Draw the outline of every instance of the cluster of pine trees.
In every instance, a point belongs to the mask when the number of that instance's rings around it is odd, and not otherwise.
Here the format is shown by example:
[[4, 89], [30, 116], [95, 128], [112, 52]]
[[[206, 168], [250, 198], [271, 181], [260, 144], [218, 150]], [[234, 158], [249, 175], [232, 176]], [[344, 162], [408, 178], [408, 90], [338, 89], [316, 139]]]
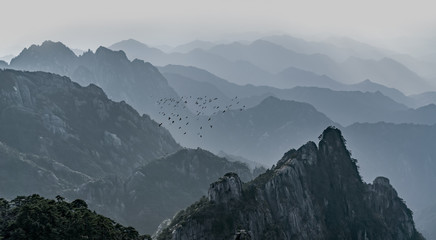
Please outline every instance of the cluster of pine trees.
[[151, 239], [149, 235], [145, 236], [141, 235], [132, 227], [125, 227], [108, 218], [89, 210], [87, 204], [83, 200], [77, 199], [70, 203], [64, 200], [65, 199], [57, 195], [56, 200], [49, 200], [35, 194], [30, 196], [20, 196], [10, 201], [0, 198], [0, 239], [21, 240], [29, 239], [38, 240], [75, 240], [80, 239], [133, 240], [140, 240]]

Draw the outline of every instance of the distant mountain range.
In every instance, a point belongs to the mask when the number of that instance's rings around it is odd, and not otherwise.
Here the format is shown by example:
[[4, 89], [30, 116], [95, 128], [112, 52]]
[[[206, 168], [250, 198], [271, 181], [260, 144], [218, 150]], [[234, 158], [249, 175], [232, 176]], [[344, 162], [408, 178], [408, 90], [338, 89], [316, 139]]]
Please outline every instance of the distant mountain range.
[[[280, 89], [271, 87], [246, 85], [244, 86], [233, 84], [210, 73], [204, 70], [193, 67], [188, 67], [172, 65], [168, 65], [159, 69], [168, 80], [170, 85], [181, 95], [188, 93], [187, 89], [195, 89], [199, 92], [204, 86], [204, 91], [211, 95], [218, 96], [224, 95], [230, 98], [234, 96], [239, 96], [243, 98], [240, 100], [250, 106], [260, 103], [267, 96], [275, 96], [281, 99], [291, 100], [309, 103], [321, 112], [325, 114], [334, 121], [344, 125], [348, 125], [357, 122], [374, 122], [383, 121], [399, 123], [407, 123], [432, 124], [436, 123], [436, 111], [431, 106], [415, 109], [408, 108], [405, 104], [409, 105], [414, 105], [414, 99], [406, 96], [397, 90], [380, 85], [367, 80], [361, 83], [353, 85], [343, 85], [338, 88], [343, 90], [331, 90], [326, 88], [312, 87], [296, 87], [289, 89]], [[250, 101], [243, 100], [245, 97]], [[361, 88], [361, 92], [356, 90]], [[394, 101], [395, 98], [398, 102]]]
[[[189, 52], [181, 53], [140, 54], [141, 52], [148, 53], [157, 50], [135, 41], [125, 41], [115, 44], [110, 48], [118, 50], [124, 50], [131, 59], [136, 58], [145, 59], [156, 65], [161, 65], [173, 64], [198, 67], [238, 84], [248, 84], [276, 86], [277, 73], [291, 67], [321, 75], [325, 75], [344, 83], [356, 83], [368, 79], [400, 90], [409, 94], [422, 92], [436, 87], [394, 59], [390, 58], [391, 53], [382, 51], [371, 46], [353, 42], [352, 45], [356, 45], [355, 49], [372, 49], [371, 58], [361, 58], [365, 55], [363, 50], [354, 51], [350, 50], [344, 54], [348, 57], [342, 61], [336, 62], [326, 55], [319, 52], [300, 50], [296, 47], [291, 47], [289, 42], [272, 37], [254, 41], [249, 44], [236, 43], [226, 44], [217, 44], [209, 48], [195, 48]], [[329, 44], [316, 44], [318, 49], [328, 48], [335, 49], [342, 49]], [[311, 45], [310, 43], [302, 44], [301, 40], [297, 45]], [[274, 42], [266, 41], [273, 38]], [[332, 52], [332, 49], [325, 52]]]
[[344, 61], [350, 57], [354, 56], [363, 59], [379, 59], [392, 53], [388, 51], [368, 45], [349, 38], [331, 38], [324, 41], [309, 41], [291, 36], [287, 35], [274, 35], [261, 38], [267, 41], [271, 42], [284, 47], [290, 50], [306, 54], [314, 54], [318, 53], [326, 55], [338, 62]]
[[212, 42], [199, 40], [194, 40], [196, 41], [189, 42], [185, 44], [180, 45], [171, 50], [173, 51], [171, 52], [176, 52], [185, 53], [189, 52], [195, 49], [198, 49], [207, 50], [211, 48], [216, 45], [216, 44]]
[[[185, 77], [183, 84], [176, 82], [172, 76], [173, 89], [169, 86], [166, 79], [152, 65], [137, 60], [130, 62], [122, 52], [114, 52], [101, 47], [94, 53], [88, 52], [77, 58], [70, 50], [60, 43], [45, 42], [41, 47], [33, 46], [23, 51], [19, 56], [12, 60], [10, 67], [29, 70], [44, 70], [67, 75], [72, 75], [72, 79], [84, 85], [94, 83], [100, 86], [115, 100], [124, 100], [143, 113], [148, 113], [159, 122], [163, 121], [155, 102], [161, 97], [178, 97], [174, 89], [187, 89], [199, 91], [205, 88], [210, 88], [207, 92], [212, 93], [214, 87], [196, 86], [187, 82], [187, 77], [197, 81], [207, 81], [219, 89], [222, 93], [216, 92], [217, 98], [223, 94], [230, 95], [224, 91], [223, 86], [228, 90], [235, 88], [235, 84], [228, 83], [210, 74], [189, 73], [189, 71], [199, 72], [194, 68], [185, 68], [182, 73], [177, 70], [161, 69], [165, 74], [176, 73]], [[291, 90], [280, 90], [275, 88], [261, 87], [239, 87], [235, 89], [249, 89], [250, 94], [242, 95], [242, 91], [232, 90], [233, 96], [264, 96], [273, 95], [285, 99], [307, 102], [313, 105], [319, 110], [344, 126], [358, 121], [363, 122], [388, 121], [398, 122], [433, 123], [433, 113], [431, 108], [426, 108], [429, 112], [422, 115], [421, 110], [416, 114], [424, 116], [431, 116], [430, 120], [412, 116], [415, 112], [397, 104], [381, 95], [364, 93], [368, 100], [359, 98], [359, 93], [336, 92], [332, 95], [350, 95], [357, 100], [337, 100], [343, 103], [350, 103], [351, 109], [347, 110], [343, 106], [337, 112], [334, 108], [334, 100], [317, 102], [316, 98], [320, 98], [325, 94], [332, 94], [327, 90], [316, 89], [306, 90], [312, 92], [310, 98], [293, 94]], [[374, 83], [368, 80], [354, 85], [345, 85], [327, 77], [318, 75], [295, 68], [289, 68], [278, 75], [286, 82], [286, 78], [295, 79], [304, 78], [310, 87], [319, 85], [341, 91], [365, 91], [374, 92], [379, 91], [400, 103], [410, 106], [416, 106], [417, 100], [406, 96], [397, 90]], [[139, 43], [129, 39], [125, 44], [135, 43], [135, 46], [143, 46]], [[291, 86], [305, 85], [294, 81]], [[189, 92], [178, 92], [181, 95]], [[187, 83], [191, 87], [183, 87]], [[150, 52], [160, 52], [156, 49]], [[31, 66], [37, 60], [37, 65]], [[114, 70], [118, 74], [111, 74]], [[329, 106], [322, 106], [326, 102]], [[379, 103], [373, 105], [374, 101]], [[210, 80], [202, 78], [212, 78]]]

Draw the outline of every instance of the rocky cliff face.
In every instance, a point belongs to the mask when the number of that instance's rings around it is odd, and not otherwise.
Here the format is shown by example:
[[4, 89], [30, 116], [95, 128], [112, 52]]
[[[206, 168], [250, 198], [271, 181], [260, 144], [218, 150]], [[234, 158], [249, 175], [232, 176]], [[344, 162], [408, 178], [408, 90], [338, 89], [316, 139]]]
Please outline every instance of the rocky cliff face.
[[97, 178], [112, 174], [123, 176], [129, 176], [134, 169], [145, 163], [167, 154], [177, 151], [180, 147], [171, 136], [169, 132], [145, 115], [141, 116], [131, 107], [124, 102], [119, 103], [109, 100], [104, 92], [98, 87], [94, 85], [82, 87], [67, 78], [58, 75], [40, 72], [33, 73], [10, 70], [0, 70], [0, 141], [19, 152], [41, 156], [59, 163], [58, 170], [64, 167], [70, 171], [81, 173], [89, 178]]
[[287, 152], [275, 167], [248, 183], [242, 184], [236, 174], [228, 174], [210, 187], [208, 198], [203, 198], [198, 202], [178, 214], [167, 229], [160, 233], [158, 239], [186, 240], [191, 239], [233, 239], [242, 237], [246, 239], [353, 239], [361, 240], [368, 239], [423, 239], [415, 228], [411, 212], [399, 197], [386, 178], [378, 178], [371, 184], [365, 184], [359, 175], [355, 160], [351, 158], [340, 131], [331, 127], [322, 132], [318, 146], [311, 141], [299, 149]]

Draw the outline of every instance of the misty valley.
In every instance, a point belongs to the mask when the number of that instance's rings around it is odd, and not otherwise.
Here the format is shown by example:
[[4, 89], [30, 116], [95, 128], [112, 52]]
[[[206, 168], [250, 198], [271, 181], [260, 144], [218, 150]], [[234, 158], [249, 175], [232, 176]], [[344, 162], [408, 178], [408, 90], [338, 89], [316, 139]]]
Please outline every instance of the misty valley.
[[7, 61], [0, 60], [0, 239], [92, 239], [219, 240], [344, 239], [367, 240], [436, 239], [436, 72], [431, 59], [419, 59], [349, 38], [312, 41], [288, 35], [265, 35], [250, 41], [231, 40], [227, 42], [195, 40], [175, 47], [159, 48], [131, 39], [85, 51], [71, 48], [62, 42], [48, 41], [32, 44]]

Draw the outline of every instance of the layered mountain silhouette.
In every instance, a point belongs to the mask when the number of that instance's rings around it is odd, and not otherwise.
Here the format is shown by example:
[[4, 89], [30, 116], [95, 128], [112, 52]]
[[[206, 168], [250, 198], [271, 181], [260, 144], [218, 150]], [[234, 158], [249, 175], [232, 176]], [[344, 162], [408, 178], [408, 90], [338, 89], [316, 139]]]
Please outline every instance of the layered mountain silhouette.
[[94, 53], [89, 51], [78, 57], [67, 47], [59, 42], [45, 41], [41, 46], [33, 45], [27, 49], [25, 49], [15, 58], [11, 62], [10, 67], [16, 69], [34, 71], [44, 71], [51, 72], [70, 77], [74, 81], [84, 86], [88, 85], [92, 83], [102, 88], [110, 98], [116, 101], [125, 101], [134, 107], [141, 113], [146, 113], [154, 117], [159, 110], [156, 107], [155, 101], [162, 97], [173, 97], [177, 96], [173, 89], [169, 87], [166, 80], [154, 66], [141, 60], [136, 60], [130, 61], [123, 51], [113, 51], [103, 47], [99, 47]]
[[[325, 75], [343, 83], [357, 83], [369, 78], [375, 82], [399, 89], [408, 94], [421, 92], [436, 87], [399, 62], [390, 57], [393, 53], [351, 40], [343, 40], [353, 46], [349, 48], [339, 47], [329, 43], [320, 44], [289, 40], [272, 37], [267, 37], [248, 44], [236, 42], [229, 44], [217, 44], [210, 48], [197, 48], [188, 52], [180, 53], [160, 54], [156, 57], [152, 54], [139, 56], [139, 52], [150, 52], [149, 47], [135, 43], [127, 45], [125, 41], [113, 45], [122, 45], [128, 56], [146, 59], [156, 65], [175, 64], [202, 68], [218, 76], [239, 84], [248, 84], [276, 86], [277, 73], [291, 67], [321, 75]], [[334, 62], [327, 54], [333, 52], [339, 48], [342, 60]], [[316, 49], [325, 49], [326, 51], [315, 52]], [[297, 46], [291, 46], [293, 41]], [[267, 40], [272, 38], [272, 42]]]
[[[154, 102], [161, 97], [173, 97], [178, 96], [157, 69], [151, 65], [138, 60], [130, 62], [122, 52], [114, 52], [102, 47], [98, 49], [96, 53], [88, 52], [79, 57], [75, 57], [74, 53], [60, 43], [46, 42], [39, 47], [33, 46], [25, 50], [11, 62], [11, 67], [33, 70], [37, 69], [48, 70], [62, 74], [72, 74], [72, 79], [84, 85], [94, 83], [102, 87], [113, 100], [124, 100], [136, 108], [142, 113], [146, 112], [158, 121], [162, 122], [161, 116], [157, 114], [159, 110]], [[429, 123], [435, 123], [430, 120], [425, 121], [412, 115], [416, 114], [420, 115], [420, 111], [416, 112], [394, 102], [376, 92], [376, 90], [408, 106], [414, 105], [413, 101], [394, 89], [387, 88], [381, 85], [368, 81], [353, 85], [347, 85], [336, 83], [336, 87], [329, 86], [342, 91], [332, 92], [326, 89], [314, 88], [310, 89], [304, 88], [305, 93], [309, 94], [310, 98], [293, 94], [293, 92], [299, 92], [302, 88], [287, 90], [265, 87], [257, 87], [249, 86], [243, 87], [220, 80], [216, 77], [211, 75], [191, 77], [197, 73], [189, 74], [186, 68], [181, 75], [198, 80], [208, 81], [218, 87], [223, 94], [237, 96], [263, 96], [274, 95], [284, 99], [308, 102], [337, 122], [346, 125], [356, 122], [370, 122], [383, 121]], [[289, 74], [293, 75], [284, 79], [301, 79], [297, 76], [303, 74], [309, 83], [308, 85], [316, 85], [323, 81], [326, 85], [335, 85], [335, 81], [325, 76], [321, 76], [297, 69], [289, 69], [281, 74]], [[316, 100], [327, 95], [334, 95], [330, 101], [320, 101]], [[372, 92], [368, 93], [349, 92], [349, 90], [359, 90]], [[59, 56], [52, 57], [51, 52], [60, 52]], [[337, 107], [336, 102], [342, 103], [339, 109], [331, 109]], [[31, 66], [34, 61], [38, 62], [37, 66]], [[128, 45], [134, 40], [129, 40], [124, 44]], [[168, 74], [173, 70], [162, 70]], [[199, 72], [194, 68], [187, 68], [194, 71]], [[200, 91], [201, 85], [195, 88]], [[222, 90], [224, 84], [227, 91]], [[343, 103], [350, 103], [344, 107]], [[427, 115], [434, 114], [430, 111]], [[139, 42], [133, 42], [141, 46]], [[324, 103], [330, 105], [325, 107]], [[178, 84], [179, 87], [184, 84]]]
[[383, 58], [379, 60], [365, 60], [354, 57], [351, 57], [341, 64], [341, 68], [343, 69], [343, 77], [332, 76], [343, 81], [346, 79], [370, 79], [378, 83], [399, 89], [400, 90], [409, 94], [414, 93], [419, 93], [434, 88], [434, 86], [400, 63], [390, 58]]
[[359, 174], [355, 159], [351, 158], [340, 131], [330, 127], [323, 132], [318, 146], [310, 141], [297, 150], [289, 150], [274, 167], [250, 182], [244, 184], [236, 173], [229, 173], [210, 186], [207, 196], [176, 215], [168, 227], [159, 234], [156, 239], [307, 239], [424, 239], [415, 228], [412, 214], [386, 178], [378, 176], [371, 185], [364, 183]]
[[[187, 67], [171, 65], [159, 69], [169, 79], [171, 85], [177, 90], [177, 82], [183, 82], [187, 89], [200, 87], [199, 82], [208, 83], [207, 91], [211, 94], [215, 90], [215, 95], [238, 96], [251, 99], [248, 104], [249, 107], [261, 102], [265, 97], [273, 95], [281, 99], [291, 100], [309, 103], [321, 112], [325, 114], [334, 121], [344, 125], [348, 125], [357, 122], [372, 122], [385, 121], [399, 123], [429, 123], [434, 124], [434, 118], [427, 119], [419, 116], [433, 116], [434, 113], [432, 108], [425, 108], [427, 113], [421, 113], [423, 109], [415, 109], [407, 107], [405, 104], [413, 105], [413, 100], [396, 90], [376, 84], [368, 80], [356, 85], [343, 85], [344, 90], [332, 90], [327, 88], [311, 87], [296, 87], [289, 89], [281, 89], [263, 86], [252, 86], [248, 85], [244, 86], [233, 84], [206, 71], [193, 67]], [[404, 104], [394, 101], [393, 98], [406, 102]], [[210, 86], [210, 84], [214, 85], [219, 91]], [[362, 91], [353, 90], [361, 88]], [[392, 96], [392, 98], [385, 96], [387, 95]]]
[[[124, 224], [133, 225], [143, 232], [152, 233], [160, 223], [205, 194], [209, 183], [230, 171], [237, 172], [242, 181], [248, 181], [261, 172], [227, 160], [247, 161], [251, 166], [270, 165], [292, 146], [298, 146], [315, 137], [328, 125], [335, 125], [342, 129], [361, 168], [365, 180], [370, 181], [382, 174], [392, 181], [380, 178], [372, 184], [340, 185], [352, 190], [356, 186], [364, 191], [352, 192], [364, 199], [381, 197], [365, 193], [387, 188], [391, 200], [378, 199], [397, 207], [393, 212], [403, 212], [404, 228], [413, 229], [409, 211], [395, 199], [396, 192], [389, 190], [391, 182], [413, 210], [421, 212], [429, 209], [420, 224], [426, 227], [431, 216], [434, 180], [431, 170], [435, 168], [432, 143], [436, 121], [436, 107], [432, 92], [407, 96], [401, 91], [414, 92], [433, 90], [421, 77], [389, 56], [390, 53], [356, 42], [345, 40], [349, 47], [341, 47], [334, 41], [329, 43], [309, 42], [298, 39], [271, 37], [249, 43], [222, 44], [193, 42], [172, 53], [166, 53], [131, 39], [110, 46], [113, 50], [103, 47], [77, 55], [63, 44], [48, 41], [25, 49], [8, 64], [0, 61], [0, 67], [53, 73], [0, 70], [0, 163], [0, 197], [12, 199], [16, 196], [37, 193], [50, 197], [65, 193], [70, 199], [84, 198], [93, 209], [105, 214]], [[383, 228], [395, 221], [381, 218], [373, 220], [378, 211], [359, 216], [352, 227], [334, 218], [338, 225], [316, 222], [322, 229], [313, 236], [357, 236], [363, 239], [388, 234]], [[271, 228], [263, 223], [255, 227], [270, 235], [265, 236], [279, 239], [297, 234]], [[233, 229], [224, 224], [225, 233], [242, 238], [253, 234], [244, 224]], [[348, 210], [365, 209], [374, 202], [367, 200], [357, 203], [346, 201]], [[320, 203], [314, 214], [320, 219], [339, 209], [335, 207], [322, 213]], [[410, 239], [410, 232], [392, 228], [398, 239]], [[220, 158], [204, 150], [183, 149], [177, 142], [184, 146], [207, 149], [227, 159]], [[194, 208], [200, 209], [209, 203], [203, 199]], [[278, 219], [267, 214], [268, 225]], [[277, 172], [283, 170], [281, 164], [269, 171]], [[356, 230], [363, 226], [369, 230], [365, 234]], [[176, 219], [192, 217], [182, 212]], [[368, 219], [382, 226], [375, 229]], [[348, 200], [345, 190], [337, 193]], [[219, 194], [208, 198], [222, 200]], [[179, 225], [170, 226], [176, 233]], [[167, 66], [157, 68], [150, 63]], [[408, 88], [411, 81], [417, 88]], [[228, 179], [239, 179], [229, 174]], [[345, 176], [343, 171], [333, 173]], [[307, 231], [297, 226], [298, 231]]]
[[309, 71], [307, 71], [293, 67], [288, 67], [277, 74], [277, 82], [275, 86], [279, 88], [290, 88], [299, 86], [318, 87], [328, 88], [337, 90], [346, 89], [348, 85], [336, 81], [325, 75], [319, 75]]
[[293, 67], [319, 74], [324, 74], [332, 76], [332, 71], [338, 71], [336, 63], [327, 56], [319, 54], [301, 54], [264, 40], [257, 40], [248, 45], [244, 44], [236, 43], [224, 45], [217, 45], [208, 51], [226, 58], [233, 61], [242, 60], [248, 61], [265, 70], [271, 73], [277, 73], [289, 67]]

